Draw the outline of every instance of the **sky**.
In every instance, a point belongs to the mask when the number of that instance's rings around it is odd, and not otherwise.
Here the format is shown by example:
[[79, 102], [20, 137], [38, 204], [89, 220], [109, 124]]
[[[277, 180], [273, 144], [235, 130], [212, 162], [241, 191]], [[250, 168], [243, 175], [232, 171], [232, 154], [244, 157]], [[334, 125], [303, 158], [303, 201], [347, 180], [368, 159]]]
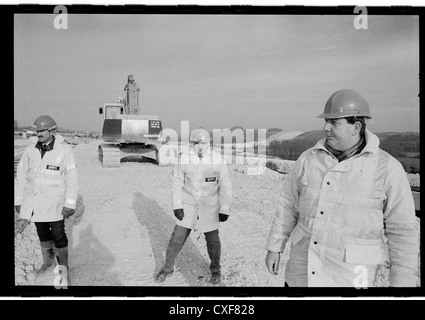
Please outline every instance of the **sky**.
[[158, 115], [164, 127], [180, 131], [182, 121], [189, 121], [191, 129], [202, 126], [210, 130], [241, 126], [247, 129], [281, 128], [286, 131], [306, 131], [323, 129], [324, 120], [317, 118], [330, 95], [339, 89], [353, 89], [363, 95], [370, 105], [373, 121], [368, 127], [374, 132], [397, 131], [419, 131], [419, 20], [417, 16], [399, 15], [367, 15], [367, 29], [355, 29], [354, 24], [355, 15], [237, 15], [125, 14], [68, 14], [67, 29], [55, 29], [54, 24], [57, 14], [47, 14], [16, 14], [14, 22], [14, 117], [19, 126], [31, 125], [37, 116], [47, 114], [53, 117], [61, 128], [83, 131], [102, 131], [103, 116], [97, 112], [100, 106], [124, 96], [124, 87], [130, 73], [140, 88], [139, 105], [144, 115]]

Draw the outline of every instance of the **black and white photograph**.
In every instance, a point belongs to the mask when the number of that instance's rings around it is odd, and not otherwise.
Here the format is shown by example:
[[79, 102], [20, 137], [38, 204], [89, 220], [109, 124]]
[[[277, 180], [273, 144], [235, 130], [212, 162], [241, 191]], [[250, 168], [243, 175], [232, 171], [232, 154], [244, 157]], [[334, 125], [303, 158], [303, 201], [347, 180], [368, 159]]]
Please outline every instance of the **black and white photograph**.
[[308, 297], [310, 288], [332, 289], [331, 295], [344, 295], [344, 289], [357, 296], [377, 293], [392, 296], [401, 288], [413, 296], [421, 288], [420, 217], [420, 8], [345, 6], [286, 7], [282, 6], [89, 6], [58, 4], [13, 7], [13, 49], [14, 185], [14, 287], [16, 291], [55, 294], [82, 291], [130, 293], [145, 296], [181, 296], [188, 292], [200, 296], [286, 296], [298, 289]]

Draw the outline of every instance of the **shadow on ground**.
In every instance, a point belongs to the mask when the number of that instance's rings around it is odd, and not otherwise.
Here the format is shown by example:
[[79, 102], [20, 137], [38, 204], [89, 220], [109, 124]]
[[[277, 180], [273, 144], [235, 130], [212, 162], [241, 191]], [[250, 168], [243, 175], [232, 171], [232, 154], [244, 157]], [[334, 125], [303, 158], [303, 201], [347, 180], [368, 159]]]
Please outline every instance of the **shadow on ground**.
[[[78, 230], [78, 232], [73, 232], [73, 229], [79, 225], [83, 217], [85, 207], [83, 198], [80, 194], [77, 201], [76, 213], [66, 222], [66, 231], [69, 242], [69, 266], [70, 286], [119, 286], [120, 282], [118, 276], [115, 272], [110, 271], [114, 264], [115, 259], [112, 253], [101, 243], [93, 232], [93, 228], [92, 224], [87, 225], [84, 229]], [[73, 238], [76, 234], [76, 239]], [[77, 243], [75, 247], [73, 245]]]
[[[152, 275], [153, 278], [161, 269], [165, 261], [165, 254], [175, 223], [174, 219], [154, 200], [146, 197], [141, 192], [135, 192], [132, 207], [141, 225], [146, 227], [149, 237], [155, 261], [155, 269]], [[199, 251], [190, 236], [186, 242], [176, 260], [175, 269], [179, 270], [185, 279], [185, 282], [192, 286], [198, 286], [210, 277], [209, 263]]]

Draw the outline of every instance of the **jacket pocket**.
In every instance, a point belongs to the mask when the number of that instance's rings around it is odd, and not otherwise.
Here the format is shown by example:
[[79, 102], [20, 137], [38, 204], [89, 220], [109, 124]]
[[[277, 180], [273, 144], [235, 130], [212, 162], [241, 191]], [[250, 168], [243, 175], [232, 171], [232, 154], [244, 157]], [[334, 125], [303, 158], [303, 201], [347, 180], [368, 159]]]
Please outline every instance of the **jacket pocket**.
[[382, 244], [381, 240], [350, 239], [346, 246], [345, 251], [345, 258], [346, 262], [351, 264], [355, 264], [376, 265], [382, 263], [388, 259], [383, 252]]
[[294, 246], [296, 244], [305, 236], [306, 232], [297, 224], [293, 230], [292, 231], [290, 235], [291, 242]]

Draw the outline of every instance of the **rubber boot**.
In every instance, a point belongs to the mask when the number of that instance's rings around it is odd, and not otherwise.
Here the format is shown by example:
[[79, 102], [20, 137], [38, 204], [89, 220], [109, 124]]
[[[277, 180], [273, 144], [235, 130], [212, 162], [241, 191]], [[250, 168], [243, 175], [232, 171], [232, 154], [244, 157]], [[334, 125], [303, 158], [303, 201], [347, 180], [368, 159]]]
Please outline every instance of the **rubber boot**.
[[69, 278], [68, 257], [68, 247], [66, 246], [62, 248], [56, 248], [56, 255], [59, 267], [59, 272], [61, 275], [62, 281], [63, 281], [67, 281], [65, 283], [63, 282], [61, 284], [61, 286], [65, 287], [70, 285]]
[[175, 260], [177, 256], [182, 248], [189, 235], [192, 229], [190, 229], [176, 225], [171, 236], [167, 249], [166, 254], [166, 260], [164, 265], [160, 272], [154, 277], [155, 282], [161, 283], [165, 281], [167, 277], [171, 276], [174, 271], [174, 266]]
[[211, 282], [214, 284], [219, 284], [221, 281], [221, 267], [220, 263], [221, 251], [221, 244], [218, 229], [210, 232], [205, 233], [205, 236], [207, 244], [207, 251], [209, 256], [211, 260], [210, 268], [211, 272]]
[[40, 242], [40, 246], [43, 260], [43, 263], [41, 267], [35, 270], [36, 275], [39, 275], [43, 273], [55, 264], [55, 254], [54, 243], [53, 239], [48, 241], [44, 241]]

